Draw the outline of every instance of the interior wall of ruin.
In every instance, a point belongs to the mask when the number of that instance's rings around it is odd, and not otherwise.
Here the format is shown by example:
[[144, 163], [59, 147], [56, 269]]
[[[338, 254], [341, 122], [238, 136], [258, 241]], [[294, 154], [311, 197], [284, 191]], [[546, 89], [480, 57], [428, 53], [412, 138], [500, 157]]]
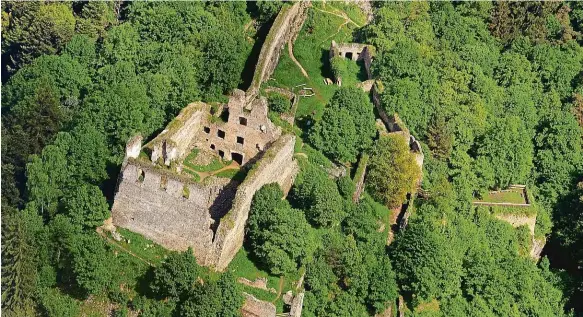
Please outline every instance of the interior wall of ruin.
[[256, 191], [264, 185], [271, 183], [278, 183], [286, 193], [293, 183], [293, 180], [299, 169], [297, 162], [293, 159], [295, 140], [295, 136], [291, 135], [283, 135], [268, 149], [264, 155], [249, 172], [247, 177], [239, 187], [235, 196], [231, 210], [221, 219], [213, 243], [212, 250], [207, 258], [206, 264], [214, 266], [218, 270], [224, 270], [236, 254], [243, 243], [245, 225], [248, 217], [252, 199]]

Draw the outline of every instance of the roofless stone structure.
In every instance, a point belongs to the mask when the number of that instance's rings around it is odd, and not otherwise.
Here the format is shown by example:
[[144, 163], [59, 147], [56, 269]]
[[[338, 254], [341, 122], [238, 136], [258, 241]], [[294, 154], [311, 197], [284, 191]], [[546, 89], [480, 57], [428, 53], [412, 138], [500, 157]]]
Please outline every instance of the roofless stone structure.
[[[273, 124], [267, 116], [268, 110], [266, 98], [258, 96], [260, 84], [267, 80], [277, 65], [281, 51], [287, 41], [295, 39], [307, 15], [308, 1], [301, 1], [282, 8], [268, 34], [259, 56], [252, 85], [247, 91], [235, 90], [231, 95], [227, 104], [211, 104], [196, 102], [189, 105], [154, 139], [142, 146], [142, 137], [136, 136], [128, 141], [112, 210], [113, 224], [141, 234], [166, 248], [183, 251], [191, 247], [199, 263], [220, 270], [224, 270], [242, 246], [245, 226], [253, 195], [265, 184], [277, 182], [286, 193], [289, 189], [299, 168], [293, 157], [295, 141], [295, 135], [282, 135], [281, 129]], [[251, 168], [242, 182], [224, 178], [208, 177], [199, 183], [183, 172], [183, 161], [194, 148], [211, 152], [223, 158]]]

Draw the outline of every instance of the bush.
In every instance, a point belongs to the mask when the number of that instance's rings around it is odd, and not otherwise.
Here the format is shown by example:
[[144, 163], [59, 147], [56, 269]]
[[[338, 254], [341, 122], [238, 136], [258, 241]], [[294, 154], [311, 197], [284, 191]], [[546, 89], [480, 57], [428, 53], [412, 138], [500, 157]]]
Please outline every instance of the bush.
[[176, 299], [183, 297], [186, 293], [195, 283], [200, 272], [200, 268], [197, 264], [191, 249], [190, 249], [182, 253], [173, 253], [167, 258], [163, 264], [155, 268], [154, 273], [154, 277], [150, 286], [153, 292], [157, 294], [160, 298], [169, 297]]
[[277, 93], [273, 93], [269, 95], [268, 100], [269, 106], [271, 110], [280, 113], [284, 113], [290, 110], [291, 106], [291, 103], [289, 99], [285, 96], [281, 94]]
[[339, 178], [338, 177], [337, 183], [338, 189], [341, 195], [346, 199], [351, 199], [356, 187], [354, 183], [347, 174], [346, 176]]

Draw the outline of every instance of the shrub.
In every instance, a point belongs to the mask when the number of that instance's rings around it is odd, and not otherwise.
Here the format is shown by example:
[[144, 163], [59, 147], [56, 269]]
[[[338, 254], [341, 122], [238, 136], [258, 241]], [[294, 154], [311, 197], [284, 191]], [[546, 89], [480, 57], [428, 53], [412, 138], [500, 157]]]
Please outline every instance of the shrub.
[[271, 110], [279, 113], [283, 113], [289, 111], [291, 107], [291, 103], [289, 99], [285, 96], [281, 94], [277, 93], [273, 93], [269, 95], [268, 100], [269, 106]]

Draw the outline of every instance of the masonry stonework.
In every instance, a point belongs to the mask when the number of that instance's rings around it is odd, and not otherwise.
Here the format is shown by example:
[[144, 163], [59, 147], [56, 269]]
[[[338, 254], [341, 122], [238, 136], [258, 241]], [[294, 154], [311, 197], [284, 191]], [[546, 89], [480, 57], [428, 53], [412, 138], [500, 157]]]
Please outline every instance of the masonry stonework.
[[[199, 263], [220, 270], [224, 270], [242, 245], [245, 225], [253, 196], [264, 184], [277, 182], [287, 193], [299, 168], [293, 157], [296, 136], [288, 135], [281, 136], [281, 130], [268, 119], [268, 110], [266, 98], [258, 96], [260, 84], [267, 80], [277, 65], [281, 50], [286, 42], [295, 39], [306, 17], [309, 1], [302, 1], [284, 7], [278, 15], [261, 50], [252, 85], [246, 92], [234, 90], [227, 104], [208, 104], [200, 101], [190, 104], [157, 136], [142, 147], [142, 137], [134, 136], [126, 145], [126, 155], [121, 170], [112, 210], [113, 224], [141, 234], [168, 249], [181, 251], [191, 248]], [[183, 161], [193, 148], [214, 152], [225, 159], [235, 161], [240, 164], [252, 166], [243, 182], [212, 177], [199, 184], [182, 172]]]
[[251, 102], [258, 93], [262, 83], [269, 79], [269, 78], [277, 66], [281, 52], [288, 41], [294, 42], [307, 16], [307, 8], [311, 5], [310, 1], [303, 0], [296, 2], [290, 6], [284, 6], [274, 21], [260, 52], [255, 73], [251, 85], [247, 91], [247, 103]]
[[245, 223], [248, 217], [252, 199], [254, 194], [258, 190], [264, 185], [271, 183], [278, 183], [286, 193], [289, 190], [299, 169], [297, 162], [293, 159], [295, 140], [295, 136], [289, 135], [283, 135], [267, 150], [262, 159], [258, 161], [241, 185], [240, 185], [234, 198], [231, 210], [222, 218], [216, 233], [213, 243], [213, 249], [207, 260], [207, 265], [214, 265], [217, 270], [224, 270], [233, 258], [243, 243]]

